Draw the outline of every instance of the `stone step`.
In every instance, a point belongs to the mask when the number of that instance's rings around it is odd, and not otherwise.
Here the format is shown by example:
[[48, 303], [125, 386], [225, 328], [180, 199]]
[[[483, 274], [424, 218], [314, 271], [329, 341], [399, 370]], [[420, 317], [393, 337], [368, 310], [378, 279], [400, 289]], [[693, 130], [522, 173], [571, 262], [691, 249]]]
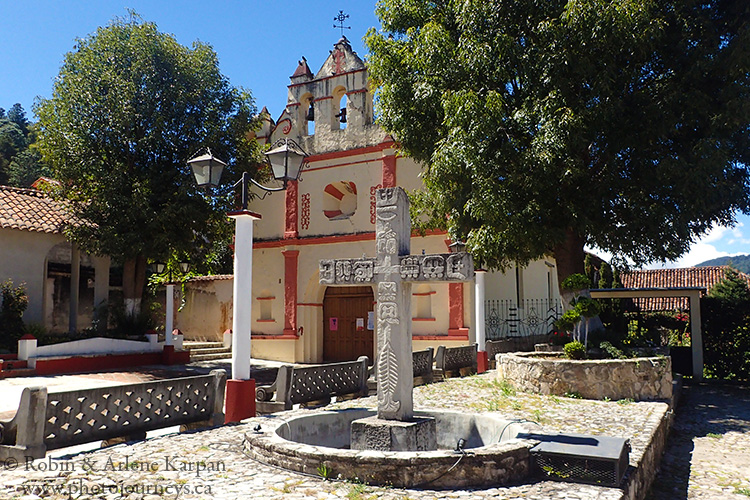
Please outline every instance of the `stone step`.
[[191, 351], [190, 362], [199, 361], [203, 361], [225, 359], [231, 359], [231, 351], [225, 353], [205, 354], [193, 354], [194, 351]]
[[27, 377], [36, 375], [36, 370], [32, 368], [18, 368], [16, 369], [4, 370], [0, 371], [0, 379], [20, 377]]
[[225, 348], [222, 342], [195, 341], [183, 341], [183, 347], [187, 349], [193, 349], [214, 348]]
[[231, 354], [231, 348], [220, 347], [212, 348], [200, 348], [196, 349], [188, 346], [184, 346], [191, 350], [191, 353], [196, 354], [219, 354], [226, 353]]

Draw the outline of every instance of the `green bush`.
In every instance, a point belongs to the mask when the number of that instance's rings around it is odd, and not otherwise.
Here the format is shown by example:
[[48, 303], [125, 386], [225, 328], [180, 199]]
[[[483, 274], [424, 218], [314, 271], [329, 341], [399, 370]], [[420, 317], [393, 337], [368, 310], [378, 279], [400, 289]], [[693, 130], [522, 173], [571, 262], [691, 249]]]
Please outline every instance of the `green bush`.
[[14, 286], [12, 280], [8, 279], [0, 285], [0, 300], [2, 304], [0, 307], [0, 347], [12, 351], [17, 350], [17, 341], [25, 334], [25, 329], [22, 317], [24, 312], [28, 306], [28, 299], [24, 285]]
[[572, 359], [584, 359], [586, 356], [586, 350], [583, 344], [577, 341], [574, 341], [569, 343], [564, 346], [564, 351], [567, 358]]
[[600, 349], [605, 352], [606, 352], [610, 359], [623, 359], [627, 357], [624, 352], [607, 341], [604, 341], [599, 344]]
[[563, 314], [555, 323], [556, 328], [565, 332], [572, 332], [576, 324], [581, 320], [581, 316], [579, 312], [574, 309], [570, 309]]
[[588, 277], [582, 274], [572, 274], [564, 279], [561, 285], [561, 289], [568, 291], [578, 291], [588, 289], [591, 287], [591, 283]]
[[750, 289], [745, 281], [734, 270], [729, 270], [723, 280], [715, 286], [709, 295], [701, 300], [701, 311], [703, 322], [704, 363], [707, 376], [724, 379], [745, 380], [750, 379]]

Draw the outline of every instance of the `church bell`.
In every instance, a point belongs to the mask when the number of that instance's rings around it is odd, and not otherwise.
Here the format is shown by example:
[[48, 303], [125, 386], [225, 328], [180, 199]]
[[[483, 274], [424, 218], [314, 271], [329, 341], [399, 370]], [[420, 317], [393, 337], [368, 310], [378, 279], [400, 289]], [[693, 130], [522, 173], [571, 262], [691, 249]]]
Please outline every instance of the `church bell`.
[[308, 109], [306, 117], [307, 122], [308, 121], [314, 121], [314, 107], [312, 102], [311, 102]]
[[339, 118], [340, 123], [347, 123], [346, 115], [347, 113], [346, 108], [340, 108], [340, 113], [335, 115], [335, 117]]

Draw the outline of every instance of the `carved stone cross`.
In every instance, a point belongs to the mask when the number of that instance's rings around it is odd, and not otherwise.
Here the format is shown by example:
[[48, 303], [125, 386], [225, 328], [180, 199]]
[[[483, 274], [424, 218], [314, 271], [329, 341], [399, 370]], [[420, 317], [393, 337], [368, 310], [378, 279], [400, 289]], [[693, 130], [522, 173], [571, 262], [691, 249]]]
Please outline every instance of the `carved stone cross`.
[[378, 419], [407, 421], [413, 418], [413, 385], [411, 307], [411, 282], [459, 282], [471, 280], [475, 274], [471, 255], [464, 252], [426, 255], [410, 255], [411, 226], [409, 216], [409, 201], [404, 189], [398, 188], [377, 189], [376, 200], [376, 258], [346, 259], [325, 259], [320, 261], [320, 283], [328, 285], [353, 285], [376, 284], [377, 379], [378, 385]]

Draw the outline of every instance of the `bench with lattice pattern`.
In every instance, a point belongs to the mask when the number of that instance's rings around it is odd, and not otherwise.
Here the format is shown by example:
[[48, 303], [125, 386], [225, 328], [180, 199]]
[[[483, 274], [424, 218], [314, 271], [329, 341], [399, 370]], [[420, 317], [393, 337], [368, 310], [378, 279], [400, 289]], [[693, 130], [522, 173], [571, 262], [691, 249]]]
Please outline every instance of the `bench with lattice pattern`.
[[116, 438], [143, 439], [146, 432], [173, 426], [215, 426], [224, 424], [223, 410], [226, 375], [223, 370], [214, 370], [208, 375], [168, 379], [150, 382], [59, 392], [48, 392], [46, 387], [24, 387], [17, 413], [10, 421], [0, 423], [0, 460], [7, 458], [43, 458], [47, 451], [90, 442], [111, 440]]

